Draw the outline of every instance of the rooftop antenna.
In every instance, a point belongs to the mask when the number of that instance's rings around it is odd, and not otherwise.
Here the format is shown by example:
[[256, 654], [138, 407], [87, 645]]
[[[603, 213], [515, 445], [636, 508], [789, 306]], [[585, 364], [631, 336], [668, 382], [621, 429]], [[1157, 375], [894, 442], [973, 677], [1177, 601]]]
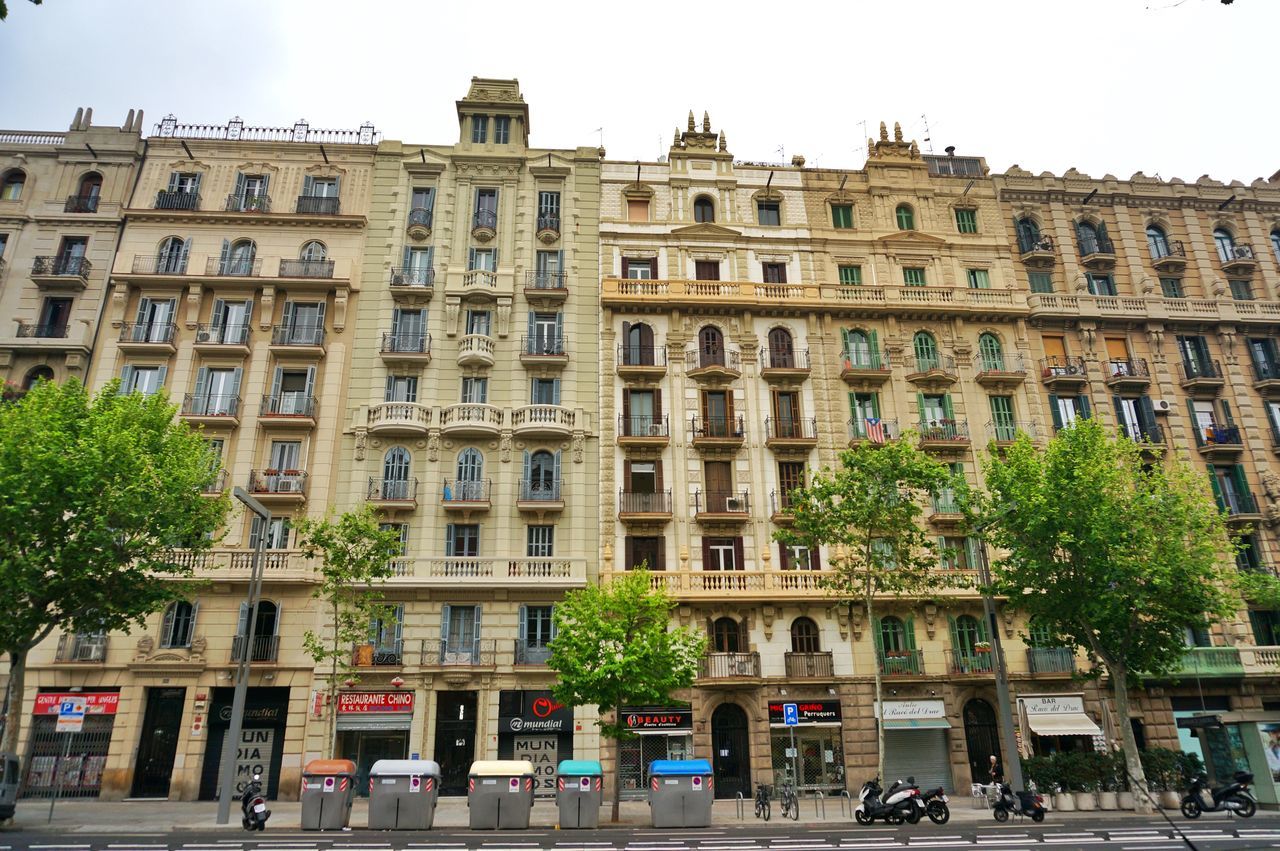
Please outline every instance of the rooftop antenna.
[[862, 129], [862, 138], [868, 138], [868, 123], [865, 119], [859, 122]]
[[779, 158], [779, 162], [785, 162], [785, 146], [781, 144], [777, 147], [776, 152]]
[[603, 127], [599, 127], [601, 128], [596, 128], [595, 132], [599, 133], [599, 147], [603, 147]]
[[923, 140], [928, 146], [928, 150], [931, 155], [935, 152], [934, 151], [931, 140], [931, 134], [927, 118], [927, 114], [922, 113], [922, 118], [924, 125], [924, 136]]

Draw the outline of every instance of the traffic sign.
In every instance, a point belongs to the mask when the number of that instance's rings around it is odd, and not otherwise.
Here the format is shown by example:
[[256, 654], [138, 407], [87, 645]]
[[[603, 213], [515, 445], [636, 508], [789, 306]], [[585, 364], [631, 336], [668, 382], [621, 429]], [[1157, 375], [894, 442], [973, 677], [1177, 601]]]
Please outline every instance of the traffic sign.
[[87, 704], [87, 700], [82, 697], [68, 697], [59, 702], [56, 732], [65, 733], [78, 733], [82, 731]]
[[785, 703], [783, 706], [783, 723], [787, 726], [797, 726], [799, 723], [798, 704], [794, 703]]

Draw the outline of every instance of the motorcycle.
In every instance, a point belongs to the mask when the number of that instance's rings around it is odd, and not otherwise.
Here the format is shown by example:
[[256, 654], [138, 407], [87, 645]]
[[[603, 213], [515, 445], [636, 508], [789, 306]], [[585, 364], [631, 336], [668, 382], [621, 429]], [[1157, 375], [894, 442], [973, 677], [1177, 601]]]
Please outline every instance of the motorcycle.
[[266, 823], [272, 813], [267, 809], [265, 798], [262, 794], [261, 775], [254, 773], [252, 781], [247, 784], [242, 795], [241, 803], [242, 811], [242, 825], [245, 830], [252, 831], [264, 831]]
[[[1203, 812], [1229, 812], [1245, 818], [1252, 817], [1256, 812], [1257, 804], [1248, 788], [1254, 777], [1252, 773], [1245, 771], [1237, 771], [1233, 776], [1234, 782], [1215, 790], [1209, 790], [1207, 775], [1202, 773], [1194, 778], [1186, 796], [1181, 800], [1181, 812], [1186, 818], [1195, 819]], [[1204, 792], [1210, 792], [1209, 800], [1205, 798]]]
[[929, 819], [935, 824], [942, 825], [949, 821], [950, 815], [948, 803], [949, 799], [941, 786], [921, 793], [918, 800], [924, 804], [925, 812]]
[[879, 777], [864, 783], [859, 796], [860, 801], [854, 811], [855, 820], [862, 825], [870, 825], [880, 818], [889, 824], [918, 823], [925, 808], [919, 801], [919, 791], [912, 782], [896, 781], [882, 794]]
[[999, 783], [1000, 796], [992, 806], [993, 815], [996, 821], [1001, 822], [1007, 821], [1011, 813], [1023, 816], [1030, 816], [1033, 822], [1039, 823], [1044, 820], [1046, 811], [1043, 806], [1043, 797], [1036, 792], [1028, 791], [1022, 791], [1015, 793], [1007, 783]]

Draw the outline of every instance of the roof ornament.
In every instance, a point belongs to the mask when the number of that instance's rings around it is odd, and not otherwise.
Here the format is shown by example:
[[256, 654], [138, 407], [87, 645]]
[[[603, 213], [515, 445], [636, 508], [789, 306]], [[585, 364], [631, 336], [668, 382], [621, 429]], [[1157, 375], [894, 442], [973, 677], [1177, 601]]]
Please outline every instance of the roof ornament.
[[895, 121], [894, 128], [894, 142], [903, 142], [903, 134], [899, 123]]
[[703, 132], [711, 132], [711, 123], [709, 117], [709, 112], [704, 111], [703, 122]]
[[690, 109], [688, 116], [688, 131], [695, 131], [696, 129], [694, 113]]
[[881, 121], [880, 124], [880, 140], [887, 142], [889, 138], [887, 128], [885, 122]]

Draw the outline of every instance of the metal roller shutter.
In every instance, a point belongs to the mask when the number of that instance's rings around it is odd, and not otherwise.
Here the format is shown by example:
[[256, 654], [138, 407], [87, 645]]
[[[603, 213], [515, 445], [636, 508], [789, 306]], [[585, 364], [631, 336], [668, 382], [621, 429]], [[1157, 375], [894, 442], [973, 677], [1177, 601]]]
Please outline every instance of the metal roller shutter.
[[922, 729], [918, 730], [885, 730], [885, 774], [882, 784], [885, 789], [896, 780], [914, 776], [917, 783], [922, 790], [941, 786], [949, 794], [954, 794], [947, 745], [947, 731], [942, 729]]

